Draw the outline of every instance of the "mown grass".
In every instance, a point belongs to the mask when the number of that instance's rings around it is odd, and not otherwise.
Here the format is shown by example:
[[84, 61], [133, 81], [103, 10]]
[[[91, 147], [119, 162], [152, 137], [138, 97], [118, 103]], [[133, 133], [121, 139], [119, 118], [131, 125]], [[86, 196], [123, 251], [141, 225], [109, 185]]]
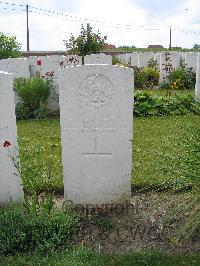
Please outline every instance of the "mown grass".
[[191, 186], [199, 184], [200, 162], [199, 149], [200, 151], [200, 117], [193, 115], [185, 115], [187, 116], [167, 117], [136, 118], [134, 122], [133, 160], [132, 183], [137, 186], [142, 187], [162, 187], [160, 188], [173, 187], [178, 189], [186, 185], [191, 185]]
[[[162, 187], [191, 185], [196, 184], [199, 180], [200, 166], [198, 148], [200, 149], [200, 116], [188, 115], [187, 116], [167, 117], [152, 117], [142, 118], [138, 117], [134, 118], [133, 156], [132, 182], [133, 186], [146, 188], [151, 187]], [[23, 178], [28, 178], [30, 171], [34, 172], [38, 181], [38, 191], [46, 190], [50, 183], [53, 190], [59, 191], [63, 189], [63, 184], [61, 156], [61, 145], [59, 120], [33, 121], [17, 121], [18, 129], [21, 163]], [[51, 175], [52, 182], [49, 183], [48, 179]]]
[[5, 266], [11, 265], [15, 266], [36, 265], [47, 265], [52, 266], [56, 265], [75, 266], [101, 266], [99, 265], [119, 266], [123, 265], [124, 266], [128, 265], [139, 266], [170, 266], [179, 266], [183, 265], [188, 266], [196, 266], [200, 265], [200, 255], [198, 254], [191, 255], [187, 254], [173, 255], [169, 255], [154, 251], [148, 252], [138, 252], [121, 255], [110, 255], [103, 253], [96, 253], [84, 248], [75, 248], [74, 250], [68, 251], [62, 251], [55, 253], [47, 255], [34, 254], [18, 255], [0, 258], [1, 260], [0, 265]]
[[[42, 191], [47, 189], [47, 187], [51, 186], [53, 190], [59, 191], [63, 189], [63, 176], [62, 172], [61, 151], [61, 144], [60, 129], [59, 120], [42, 120], [38, 121], [32, 120], [25, 121], [20, 121], [17, 123], [18, 129], [19, 144], [20, 150], [20, 154], [22, 173], [22, 177], [27, 178], [32, 173], [36, 176], [37, 180], [38, 191]], [[51, 182], [49, 182], [49, 175], [51, 178]]]

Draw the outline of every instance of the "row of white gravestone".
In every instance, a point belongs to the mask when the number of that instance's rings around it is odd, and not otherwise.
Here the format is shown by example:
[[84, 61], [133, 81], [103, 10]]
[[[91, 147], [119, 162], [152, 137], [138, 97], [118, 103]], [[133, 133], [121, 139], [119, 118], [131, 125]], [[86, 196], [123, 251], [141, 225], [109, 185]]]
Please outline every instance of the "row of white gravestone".
[[[62, 151], [62, 156], [64, 175], [65, 201], [71, 204], [102, 204], [123, 203], [130, 199], [131, 193], [131, 169], [132, 147], [132, 123], [133, 117], [132, 113], [133, 103], [133, 74], [131, 69], [104, 64], [99, 65], [89, 64], [88, 65], [73, 67], [62, 69], [59, 81], [60, 96]], [[21, 180], [14, 166], [13, 158], [18, 159], [16, 121], [14, 112], [14, 98], [12, 85], [13, 77], [11, 74], [0, 72], [0, 136], [1, 140], [0, 147], [0, 205], [11, 202], [16, 203], [23, 201], [23, 193]]]
[[[119, 54], [118, 57], [123, 63], [138, 67], [145, 67], [147, 66], [150, 59], [158, 60], [157, 61], [158, 65], [159, 69], [160, 69], [165, 59], [165, 53], [167, 52], [132, 52], [134, 53], [129, 53]], [[170, 56], [173, 68], [179, 66], [180, 60], [181, 59], [183, 59], [187, 65], [187, 67], [192, 68], [196, 71], [197, 67], [197, 59], [198, 53], [196, 52], [180, 52], [170, 51]]]
[[[46, 108], [52, 112], [55, 111], [59, 111], [59, 105], [58, 98], [59, 94], [58, 77], [59, 69], [65, 67], [81, 65], [81, 57], [73, 55], [67, 56], [50, 56], [44, 56], [39, 58], [35, 57], [29, 57], [29, 59], [10, 59], [0, 60], [0, 70], [8, 72], [13, 73], [15, 77], [23, 77], [27, 78], [36, 74], [36, 72], [40, 72], [43, 77], [47, 72], [51, 73], [53, 70], [54, 89], [49, 96], [47, 100]], [[195, 70], [197, 69], [197, 57], [198, 53], [170, 52], [170, 60], [166, 63], [166, 53], [157, 53], [149, 52], [151, 53], [143, 52], [138, 53], [133, 53], [118, 55], [123, 61], [128, 63], [133, 66], [146, 66], [151, 58], [152, 59], [157, 60], [160, 71], [160, 84], [164, 81], [168, 75], [166, 68], [177, 68], [180, 62], [180, 58], [183, 58], [188, 65], [186, 66], [191, 67]], [[90, 55], [85, 57], [85, 64], [112, 64], [112, 57], [102, 54], [96, 54], [94, 55]], [[15, 104], [19, 103], [20, 100], [15, 93]]]
[[[55, 93], [59, 95], [58, 83], [59, 69], [72, 66], [82, 65], [82, 59], [80, 56], [74, 55], [60, 56], [62, 55], [53, 55], [51, 56], [40, 56], [42, 57], [31, 56], [28, 58], [11, 59], [6, 59], [0, 60], [0, 71], [8, 72], [13, 74], [15, 78], [29, 78], [35, 76], [38, 71], [41, 76], [46, 76], [53, 72], [52, 76], [54, 83], [54, 89], [51, 93], [47, 100], [46, 108], [51, 111], [59, 111], [59, 104], [56, 96], [55, 98]], [[89, 55], [84, 57], [85, 64], [112, 64], [112, 56], [107, 56], [103, 54], [95, 54], [93, 55]], [[20, 101], [15, 92], [15, 104], [19, 103]]]
[[[15, 78], [28, 78], [35, 75], [37, 71], [40, 71], [41, 76], [43, 76], [47, 73], [53, 71], [55, 80], [59, 78], [58, 77], [59, 69], [71, 66], [82, 65], [82, 60], [81, 56], [73, 55], [68, 55], [64, 56], [58, 55], [54, 55], [50, 56], [40, 56], [42, 57], [31, 56], [28, 58], [14, 58], [4, 59], [0, 60], [0, 71], [8, 72], [13, 74]], [[103, 54], [96, 54], [92, 55], [88, 55], [84, 57], [85, 64], [112, 64], [112, 56], [107, 56]]]

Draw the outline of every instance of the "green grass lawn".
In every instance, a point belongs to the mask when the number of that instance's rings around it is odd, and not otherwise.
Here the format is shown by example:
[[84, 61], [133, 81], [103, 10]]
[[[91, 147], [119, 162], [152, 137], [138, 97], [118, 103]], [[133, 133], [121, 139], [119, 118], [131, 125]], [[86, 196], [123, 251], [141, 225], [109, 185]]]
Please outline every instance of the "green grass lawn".
[[[198, 148], [200, 149], [200, 116], [189, 115], [188, 116], [166, 117], [150, 117], [145, 118], [135, 117], [134, 122], [133, 153], [133, 161], [132, 182], [133, 186], [146, 188], [153, 187], [180, 186], [190, 184], [197, 184], [199, 181], [200, 166]], [[63, 189], [62, 174], [61, 151], [60, 129], [59, 120], [35, 121], [17, 121], [23, 178], [27, 178], [32, 176], [37, 178], [37, 182], [38, 190], [46, 190], [50, 185], [54, 190], [59, 191]], [[51, 176], [51, 182], [48, 181]]]
[[164, 266], [196, 266], [200, 265], [200, 255], [170, 255], [164, 254], [157, 252], [140, 252], [132, 253], [121, 255], [115, 255], [101, 254], [95, 253], [89, 250], [80, 248], [76, 248], [72, 251], [63, 251], [47, 255], [32, 254], [11, 256], [7, 257], [3, 257], [0, 263], [1, 266], [10, 266], [41, 265], [58, 266], [56, 265], [75, 266], [98, 266], [102, 265], [115, 266]]
[[[169, 187], [174, 188], [182, 188], [186, 185], [198, 187], [199, 183], [200, 163], [200, 116], [191, 115], [172, 117], [134, 117], [134, 124], [133, 151], [133, 159], [132, 182], [133, 186], [146, 189], [150, 187], [157, 188]], [[29, 121], [17, 121], [18, 130], [21, 162], [23, 178], [32, 180], [37, 179], [37, 191], [46, 191], [49, 187], [59, 192], [63, 189], [61, 155], [61, 145], [59, 120]], [[0, 257], [0, 265], [53, 265], [76, 265], [74, 266], [83, 265], [91, 266], [98, 265], [144, 265], [154, 266], [159, 265], [166, 266], [170, 265], [175, 266], [184, 265], [193, 266], [200, 265], [200, 256], [197, 254], [166, 254], [154, 251], [145, 251], [114, 255], [114, 254], [99, 253], [80, 247], [75, 248], [72, 250], [59, 250], [46, 255], [35, 252], [24, 254], [10, 254], [6, 257]], [[191, 219], [193, 227], [195, 220], [198, 228], [199, 220], [198, 209], [199, 195], [195, 204], [191, 212], [195, 216]], [[193, 195], [189, 203], [184, 203], [184, 208], [191, 204]], [[52, 179], [51, 183], [48, 179]], [[190, 212], [186, 210], [182, 212]]]

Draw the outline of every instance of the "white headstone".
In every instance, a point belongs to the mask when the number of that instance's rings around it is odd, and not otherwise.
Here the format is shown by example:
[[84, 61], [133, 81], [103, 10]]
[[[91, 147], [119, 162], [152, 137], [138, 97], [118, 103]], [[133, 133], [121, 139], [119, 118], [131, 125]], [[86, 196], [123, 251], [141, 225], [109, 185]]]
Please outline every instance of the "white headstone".
[[29, 60], [25, 58], [11, 58], [7, 59], [4, 59], [0, 60], [0, 71], [8, 72], [13, 74], [15, 78], [28, 78], [30, 77], [29, 64]]
[[172, 65], [173, 69], [176, 69], [180, 66], [181, 54], [180, 52], [170, 52], [171, 59], [172, 61]]
[[187, 65], [188, 68], [193, 68], [196, 72], [197, 68], [197, 59], [198, 53], [196, 52], [189, 52], [187, 53], [186, 54], [185, 61]]
[[133, 71], [130, 69], [116, 66], [106, 65], [85, 65], [61, 70], [60, 81], [59, 80], [60, 92], [61, 130], [62, 142], [62, 155], [64, 175], [65, 201], [71, 201], [75, 204], [103, 204], [122, 203], [130, 199], [131, 191], [132, 130], [133, 110]]
[[140, 53], [134, 52], [130, 54], [131, 60], [131, 66], [135, 66], [140, 67]]
[[197, 64], [196, 79], [195, 92], [195, 96], [198, 101], [200, 101], [200, 53], [198, 53], [197, 60]]
[[93, 54], [89, 55], [86, 55], [84, 58], [84, 62], [85, 66], [87, 64], [105, 64], [112, 65], [112, 56], [103, 54]]
[[149, 52], [142, 52], [144, 53], [139, 53], [140, 55], [139, 63], [139, 67], [147, 67], [148, 65], [149, 60], [154, 59], [154, 54], [153, 52], [147, 53]]
[[133, 54], [129, 53], [124, 53], [117, 55], [117, 56], [123, 64], [131, 65], [131, 55]]
[[11, 157], [18, 161], [18, 155], [17, 134], [15, 112], [14, 100], [13, 85], [13, 75], [8, 73], [0, 72], [0, 205], [5, 205], [11, 203], [19, 203], [23, 201], [23, 191], [21, 178], [17, 174], [18, 172]]
[[172, 56], [170, 52], [164, 52], [160, 54], [160, 83], [164, 82], [168, 82], [168, 78], [170, 73], [171, 72], [173, 71], [173, 67]]

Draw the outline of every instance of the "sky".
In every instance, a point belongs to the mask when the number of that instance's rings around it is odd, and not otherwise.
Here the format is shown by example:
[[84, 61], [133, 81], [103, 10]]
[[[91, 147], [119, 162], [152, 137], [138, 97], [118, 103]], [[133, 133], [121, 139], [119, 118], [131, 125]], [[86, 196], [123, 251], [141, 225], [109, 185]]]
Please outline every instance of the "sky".
[[[65, 50], [65, 48], [63, 40], [69, 39], [71, 33], [76, 37], [80, 34], [81, 24], [85, 25], [89, 22], [95, 32], [100, 31], [102, 35], [107, 35], [107, 42], [117, 46], [126, 45], [134, 45], [137, 47], [146, 47], [151, 44], [159, 44], [165, 47], [169, 47], [169, 27], [172, 26], [172, 47], [178, 46], [186, 48], [192, 48], [195, 43], [200, 44], [200, 0], [102, 0], [21, 0], [6, 0], [0, 2], [0, 31], [11, 36], [16, 36], [18, 42], [22, 44], [22, 50], [26, 50], [26, 18], [25, 5], [29, 4], [30, 49], [34, 51], [49, 50]], [[7, 2], [13, 5], [5, 4]]]

